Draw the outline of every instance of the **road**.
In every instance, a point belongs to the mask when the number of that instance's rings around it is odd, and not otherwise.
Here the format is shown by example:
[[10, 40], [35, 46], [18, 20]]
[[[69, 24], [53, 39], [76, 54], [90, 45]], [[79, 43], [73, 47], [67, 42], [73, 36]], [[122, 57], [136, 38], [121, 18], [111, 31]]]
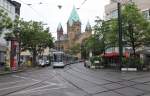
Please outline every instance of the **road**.
[[0, 76], [0, 96], [150, 96], [150, 72], [119, 72], [114, 70], [108, 69], [102, 69], [94, 70], [83, 67], [83, 63], [78, 63], [71, 65], [67, 66], [63, 69], [54, 69], [50, 67], [41, 68], [39, 69], [35, 69], [24, 72]]

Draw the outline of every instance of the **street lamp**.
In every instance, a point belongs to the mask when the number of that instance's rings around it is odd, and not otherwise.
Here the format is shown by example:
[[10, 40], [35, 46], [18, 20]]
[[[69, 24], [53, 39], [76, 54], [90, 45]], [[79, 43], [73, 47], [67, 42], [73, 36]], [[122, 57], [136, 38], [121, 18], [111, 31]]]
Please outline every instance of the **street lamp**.
[[115, 0], [113, 1], [117, 3], [118, 17], [118, 36], [119, 50], [119, 64], [120, 62], [119, 67], [121, 68], [122, 63], [123, 51], [123, 47], [122, 34], [122, 21], [121, 8], [121, 2], [120, 4], [121, 0]]
[[[61, 43], [60, 45], [61, 41], [59, 36], [58, 45], [58, 51], [62, 51], [61, 48]], [[60, 11], [61, 14], [62, 5], [59, 5], [57, 6]], [[58, 35], [58, 34], [57, 33], [57, 35]]]
[[121, 4], [118, 0], [117, 4], [118, 12], [118, 35], [119, 39], [118, 37], [119, 49], [119, 56], [120, 66], [119, 66], [121, 69], [122, 62], [123, 52], [123, 48], [122, 43], [123, 45], [122, 38], [122, 22], [121, 9]]

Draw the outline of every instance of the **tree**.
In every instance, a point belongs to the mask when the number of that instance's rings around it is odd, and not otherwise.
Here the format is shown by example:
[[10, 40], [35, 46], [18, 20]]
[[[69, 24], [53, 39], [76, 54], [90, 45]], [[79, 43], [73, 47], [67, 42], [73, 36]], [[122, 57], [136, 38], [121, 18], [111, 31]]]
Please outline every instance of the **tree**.
[[118, 34], [117, 36], [118, 31], [117, 24], [117, 20], [116, 19], [112, 19], [108, 21], [104, 21], [104, 22], [102, 26], [102, 30], [104, 33], [105, 42], [104, 40], [105, 43], [105, 49], [112, 47], [116, 47], [118, 44]]
[[49, 29], [44, 29], [42, 24], [41, 22], [31, 21], [27, 21], [29, 22], [21, 20], [19, 23], [20, 23], [20, 30], [21, 34], [20, 32], [21, 43], [22, 49], [27, 50], [29, 50], [32, 55], [33, 59], [33, 65], [37, 64], [36, 63], [36, 57], [41, 54], [42, 54], [42, 53], [46, 47], [47, 47], [51, 48], [53, 45], [53, 39], [50, 33], [48, 33], [49, 31]]
[[123, 29], [124, 39], [127, 43], [127, 45], [132, 47], [134, 58], [136, 54], [136, 49], [140, 47], [141, 46], [143, 46], [144, 42], [146, 36], [145, 35], [146, 30], [148, 27], [148, 22], [146, 21], [141, 13], [137, 7], [134, 3], [130, 4], [125, 5], [124, 9], [122, 11], [123, 24], [121, 25], [123, 25]]
[[110, 47], [114, 47], [117, 43], [116, 40], [117, 42], [116, 38], [117, 39], [116, 33], [117, 27], [116, 29], [117, 25], [116, 27], [117, 22], [116, 24], [117, 21], [114, 19], [107, 21], [101, 20], [98, 16], [95, 21], [96, 25], [95, 23], [94, 30], [94, 34], [86, 40], [85, 45], [86, 46], [88, 50], [92, 50], [95, 55], [98, 55], [102, 53], [105, 53], [105, 50]]
[[91, 52], [95, 55], [98, 55], [102, 53], [103, 51], [103, 44], [102, 39], [101, 41], [98, 37], [98, 35], [93, 36], [95, 35], [93, 35], [91, 36], [85, 40], [84, 44], [83, 42], [84, 50], [83, 48], [84, 52], [86, 50], [88, 52], [93, 51]]
[[1, 35], [4, 28], [8, 28], [6, 29], [12, 28], [12, 22], [11, 18], [7, 15], [9, 14], [4, 11], [5, 10], [0, 9], [0, 35]]

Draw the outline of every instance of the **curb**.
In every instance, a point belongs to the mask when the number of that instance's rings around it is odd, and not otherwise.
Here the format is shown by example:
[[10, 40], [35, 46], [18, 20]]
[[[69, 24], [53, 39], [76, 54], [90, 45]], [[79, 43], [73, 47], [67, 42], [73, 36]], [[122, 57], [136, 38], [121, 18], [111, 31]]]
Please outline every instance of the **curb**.
[[[32, 70], [32, 69], [32, 68], [26, 68], [25, 69], [21, 69], [14, 71], [8, 71], [0, 72], [0, 76], [3, 76], [4, 75], [16, 73], [23, 72], [27, 71]], [[33, 69], [34, 69], [38, 68], [36, 69], [43, 69], [39, 67], [36, 67], [34, 68]]]
[[0, 76], [3, 76], [4, 75], [16, 73], [23, 72], [25, 71], [25, 69], [23, 70], [12, 71], [8, 71], [0, 73]]

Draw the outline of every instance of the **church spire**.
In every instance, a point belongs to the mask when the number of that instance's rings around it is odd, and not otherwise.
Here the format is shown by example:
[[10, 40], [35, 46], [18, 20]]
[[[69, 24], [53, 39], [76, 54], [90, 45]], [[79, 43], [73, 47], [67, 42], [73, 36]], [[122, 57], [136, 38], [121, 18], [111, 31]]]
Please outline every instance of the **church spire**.
[[90, 24], [88, 20], [85, 30], [87, 32], [92, 32], [92, 29]]
[[75, 7], [74, 5], [72, 11], [68, 20], [69, 26], [73, 26], [71, 25], [75, 22], [80, 22], [80, 19]]
[[63, 31], [63, 29], [61, 23], [59, 23], [57, 28], [57, 32], [60, 31], [64, 32]]
[[57, 29], [57, 40], [60, 40], [61, 36], [63, 36], [63, 29], [61, 23], [59, 23]]

